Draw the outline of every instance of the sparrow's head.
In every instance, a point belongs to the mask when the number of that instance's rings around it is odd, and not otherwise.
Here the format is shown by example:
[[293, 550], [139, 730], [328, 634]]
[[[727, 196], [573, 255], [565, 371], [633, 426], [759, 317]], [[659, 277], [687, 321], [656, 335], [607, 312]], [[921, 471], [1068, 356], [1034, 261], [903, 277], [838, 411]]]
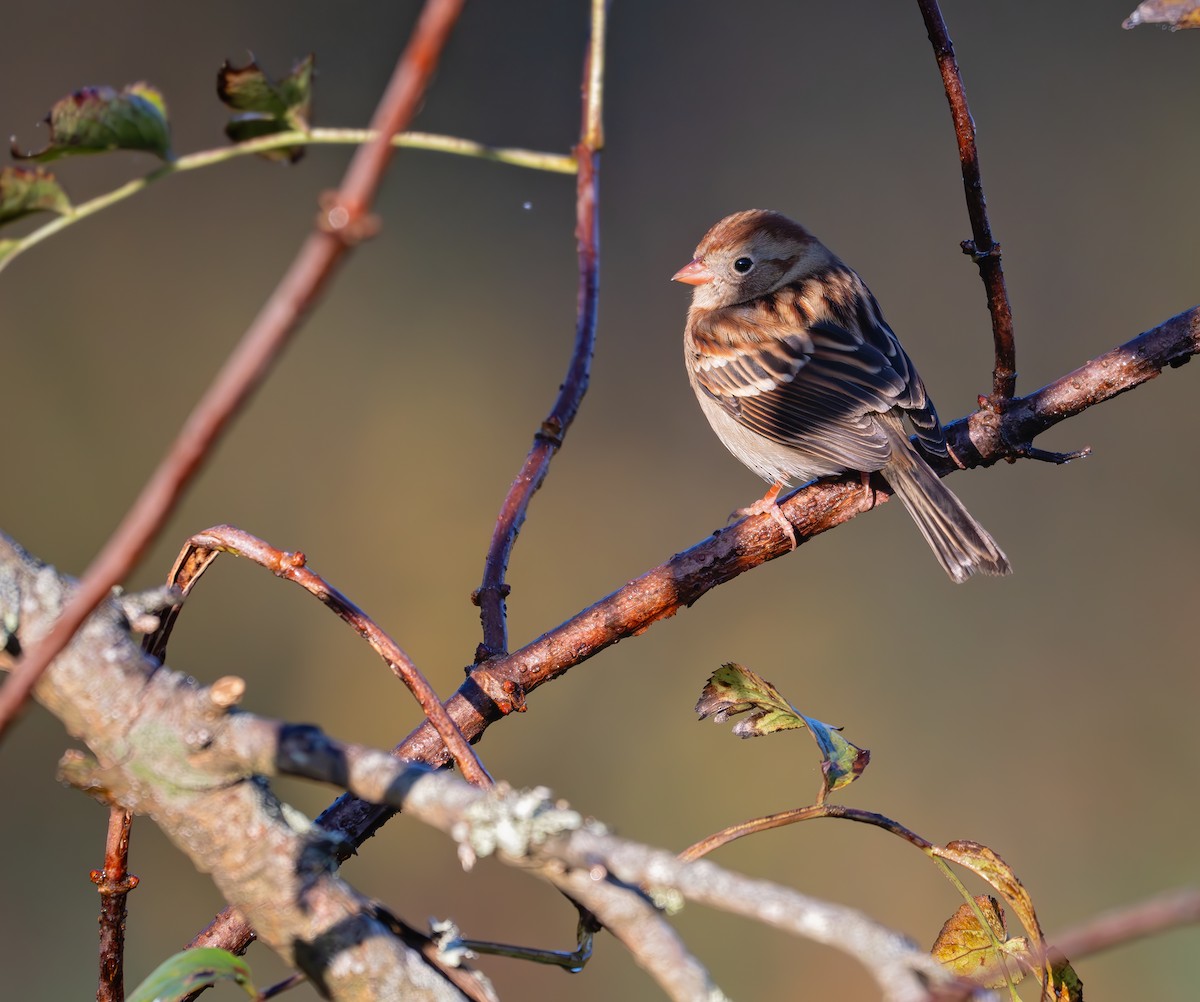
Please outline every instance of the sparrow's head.
[[706, 233], [696, 248], [694, 260], [676, 273], [671, 279], [694, 286], [693, 306], [703, 309], [718, 309], [755, 299], [816, 271], [834, 261], [830, 252], [803, 227], [777, 212], [756, 209], [736, 213], [721, 220]]

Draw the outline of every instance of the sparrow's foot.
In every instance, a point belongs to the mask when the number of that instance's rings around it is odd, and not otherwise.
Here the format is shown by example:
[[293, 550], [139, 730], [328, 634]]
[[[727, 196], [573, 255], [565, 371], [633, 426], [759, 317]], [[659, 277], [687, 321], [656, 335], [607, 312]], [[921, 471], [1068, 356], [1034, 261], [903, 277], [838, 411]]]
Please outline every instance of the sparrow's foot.
[[873, 509], [877, 502], [877, 494], [875, 490], [871, 485], [871, 474], [866, 472], [860, 472], [860, 478], [864, 493], [864, 498], [862, 511], [865, 513]]
[[766, 493], [763, 497], [750, 506], [738, 509], [733, 513], [733, 517], [741, 517], [766, 514], [770, 516], [781, 528], [790, 542], [790, 549], [795, 550], [798, 546], [794, 528], [780, 509], [777, 498], [784, 485], [777, 481]]

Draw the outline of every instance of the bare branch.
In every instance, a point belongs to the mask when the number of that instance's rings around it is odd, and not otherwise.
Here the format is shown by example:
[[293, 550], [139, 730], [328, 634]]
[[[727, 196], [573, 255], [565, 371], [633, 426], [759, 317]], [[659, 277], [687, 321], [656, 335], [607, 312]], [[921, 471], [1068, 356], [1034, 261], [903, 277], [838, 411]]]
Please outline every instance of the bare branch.
[[97, 1002], [123, 1002], [125, 997], [123, 967], [128, 893], [138, 885], [139, 879], [126, 871], [132, 815], [120, 807], [112, 807], [110, 811], [106, 844], [104, 869], [92, 871], [90, 876], [101, 896], [99, 970], [99, 980], [96, 994]]
[[358, 149], [334, 198], [327, 200], [316, 230], [306, 239], [293, 263], [197, 405], [119, 525], [86, 570], [81, 582], [51, 633], [26, 653], [20, 665], [0, 690], [0, 739], [13, 721], [47, 666], [65, 647], [91, 611], [129, 574], [165, 523], [226, 429], [251, 397], [319, 297], [343, 256], [369, 230], [368, 208], [393, 151], [390, 138], [405, 127], [416, 112], [443, 47], [461, 11], [463, 0], [428, 0], [372, 120], [377, 139]]
[[972, 239], [963, 242], [962, 248], [977, 264], [985, 289], [992, 321], [995, 357], [991, 406], [1001, 411], [1015, 392], [1016, 372], [1013, 321], [1002, 268], [1000, 246], [993, 238], [987, 214], [973, 120], [968, 106], [963, 83], [947, 28], [936, 0], [917, 0], [919, 5], [940, 71], [952, 115], [959, 152]]
[[[89, 746], [96, 758], [69, 751], [60, 767], [63, 779], [106, 802], [151, 815], [174, 842], [254, 924], [258, 936], [332, 998], [357, 1000], [387, 996], [436, 1000], [461, 998], [452, 980], [404, 941], [391, 918], [333, 874], [333, 839], [296, 818], [254, 777], [285, 774], [315, 778], [400, 810], [454, 837], [465, 866], [486, 855], [543, 873], [597, 912], [668, 989], [672, 998], [694, 1000], [720, 998], [707, 974], [645, 902], [641, 884], [761, 921], [848, 952], [866, 966], [891, 1000], [926, 1000], [925, 985], [949, 982], [952, 976], [910, 942], [855, 911], [727, 871], [705, 861], [685, 864], [668, 852], [616, 838], [543, 790], [478, 789], [450, 774], [400, 760], [383, 751], [333, 740], [313, 726], [283, 723], [232, 710], [225, 679], [207, 688], [145, 656], [130, 636], [129, 604], [113, 599], [103, 604], [42, 680], [37, 697]], [[17, 622], [18, 639], [32, 640], [47, 630], [73, 585], [0, 536], [0, 569], [12, 583], [0, 605], [0, 619]]]
[[475, 657], [476, 664], [509, 651], [505, 602], [510, 589], [504, 580], [511, 552], [534, 493], [540, 488], [587, 391], [595, 339], [599, 284], [599, 254], [598, 185], [599, 153], [602, 143], [602, 92], [607, 0], [592, 0], [592, 28], [585, 63], [580, 138], [574, 154], [578, 167], [576, 193], [576, 234], [579, 277], [575, 341], [568, 369], [552, 409], [537, 432], [529, 452], [502, 505], [486, 556], [482, 583], [471, 597], [480, 609], [483, 638]]
[[700, 961], [688, 950], [678, 934], [653, 904], [634, 889], [618, 887], [608, 880], [603, 867], [599, 864], [588, 870], [572, 869], [563, 872], [560, 865], [542, 866], [538, 872], [566, 895], [585, 904], [603, 924], [628, 950], [637, 963], [657, 982], [667, 997], [678, 1002], [723, 1002], [725, 997]]
[[[185, 598], [220, 552], [226, 552], [248, 559], [272, 571], [276, 576], [298, 584], [353, 628], [383, 660], [414, 696], [426, 717], [442, 738], [464, 778], [475, 785], [490, 786], [492, 781], [483, 765], [445, 710], [436, 692], [405, 651], [362, 610], [308, 567], [303, 553], [281, 551], [249, 533], [231, 526], [216, 526], [189, 538], [168, 575], [167, 586], [176, 587]], [[179, 603], [166, 611], [158, 630], [147, 638], [146, 651], [161, 660], [165, 658], [167, 640], [182, 607]]]
[[1178, 927], [1200, 923], [1200, 887], [1189, 887], [1173, 890], [1134, 905], [1116, 909], [1098, 916], [1055, 937], [1049, 951], [1050, 957], [1074, 960]]
[[[223, 896], [254, 922], [256, 934], [290, 965], [303, 971], [327, 997], [350, 1000], [401, 997], [446, 1002], [463, 998], [452, 981], [391, 931], [373, 903], [334, 875], [330, 837], [284, 806], [220, 743], [229, 723], [250, 715], [230, 714], [237, 686], [220, 679], [207, 689], [145, 656], [129, 633], [135, 605], [144, 613], [171, 600], [166, 591], [104, 601], [37, 685], [37, 698], [92, 750], [94, 759], [76, 750], [65, 754], [59, 777], [110, 805], [149, 815], [202, 872], [210, 873]], [[0, 536], [0, 575], [7, 581], [0, 599], [0, 619], [15, 626], [19, 644], [34, 643], [49, 631], [74, 585]], [[8, 654], [0, 654], [0, 666], [12, 663]]]

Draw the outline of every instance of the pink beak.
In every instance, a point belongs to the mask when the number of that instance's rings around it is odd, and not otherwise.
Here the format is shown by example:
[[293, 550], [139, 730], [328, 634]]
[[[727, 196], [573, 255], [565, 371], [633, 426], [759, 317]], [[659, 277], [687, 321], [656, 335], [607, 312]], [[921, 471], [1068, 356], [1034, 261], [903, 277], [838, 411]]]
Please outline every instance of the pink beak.
[[705, 264], [702, 259], [695, 259], [675, 273], [671, 280], [694, 286], [698, 286], [711, 282], [715, 277]]

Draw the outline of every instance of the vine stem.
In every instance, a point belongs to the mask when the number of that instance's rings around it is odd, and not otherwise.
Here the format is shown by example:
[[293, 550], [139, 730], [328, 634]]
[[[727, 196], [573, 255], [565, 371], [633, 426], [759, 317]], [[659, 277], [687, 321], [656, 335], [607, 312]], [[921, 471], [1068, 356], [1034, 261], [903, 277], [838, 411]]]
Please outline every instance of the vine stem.
[[580, 138], [574, 158], [578, 166], [576, 193], [576, 235], [579, 276], [575, 341], [568, 369], [553, 406], [534, 437], [534, 441], [500, 508], [487, 553], [481, 585], [471, 597], [480, 610], [483, 639], [475, 654], [475, 664], [507, 653], [508, 643], [506, 600], [509, 590], [505, 577], [511, 553], [533, 496], [545, 480], [549, 467], [578, 411], [588, 386], [596, 332], [599, 276], [598, 167], [603, 138], [602, 117], [606, 15], [608, 0], [592, 0], [591, 32], [584, 70]]
[[[233, 161], [244, 157], [296, 146], [343, 145], [363, 146], [377, 140], [378, 132], [372, 129], [332, 128], [314, 128], [306, 131], [283, 132], [229, 146], [187, 154], [117, 188], [73, 207], [70, 211], [51, 220], [21, 238], [6, 242], [0, 241], [0, 271], [22, 253], [72, 225], [135, 195], [157, 182], [174, 175]], [[576, 174], [578, 165], [572, 155], [490, 145], [463, 138], [427, 132], [404, 132], [390, 138], [391, 146], [470, 157], [530, 169], [563, 174]]]
[[962, 248], [977, 264], [985, 288], [992, 325], [995, 359], [993, 373], [993, 391], [989, 403], [992, 410], [1001, 411], [1016, 393], [1015, 345], [1012, 315], [1001, 261], [1000, 246], [991, 233], [983, 187], [974, 123], [966, 98], [965, 89], [946, 24], [936, 0], [917, 0], [933, 48], [952, 116], [958, 148], [972, 239], [963, 242]]

